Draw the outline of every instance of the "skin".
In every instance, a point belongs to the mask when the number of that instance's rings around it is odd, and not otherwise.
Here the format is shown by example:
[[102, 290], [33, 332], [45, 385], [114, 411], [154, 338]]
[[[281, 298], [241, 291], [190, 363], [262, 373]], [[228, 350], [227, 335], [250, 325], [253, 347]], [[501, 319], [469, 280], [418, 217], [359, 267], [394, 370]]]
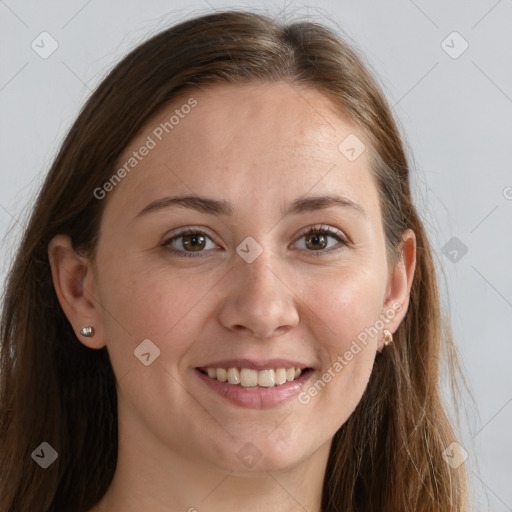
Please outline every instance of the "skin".
[[[364, 329], [371, 326], [396, 303], [402, 307], [384, 327], [395, 332], [406, 313], [415, 265], [416, 242], [413, 231], [405, 231], [402, 259], [394, 268], [388, 267], [378, 194], [365, 153], [351, 162], [337, 149], [340, 142], [351, 132], [366, 144], [365, 134], [342, 119], [328, 99], [313, 89], [285, 84], [215, 85], [183, 96], [157, 114], [123, 152], [120, 165], [143, 144], [149, 134], [192, 95], [199, 104], [107, 195], [96, 259], [92, 261], [75, 253], [67, 236], [57, 235], [48, 246], [54, 283], [63, 309], [77, 334], [82, 326], [93, 325], [97, 334], [93, 338], [77, 337], [92, 350], [107, 346], [118, 382], [119, 420], [119, 460], [110, 491], [94, 510], [117, 512], [206, 510], [211, 511], [247, 510], [298, 510], [319, 511], [325, 468], [333, 436], [351, 415], [365, 390], [377, 352], [383, 348], [382, 328], [335, 377], [305, 405], [295, 398], [268, 409], [238, 407], [210, 390], [197, 376], [195, 368], [215, 360], [244, 357], [254, 359], [283, 358], [299, 360], [314, 368], [310, 383], [322, 377]], [[194, 194], [233, 203], [233, 217], [212, 215], [174, 206], [134, 218], [146, 205], [164, 196]], [[299, 197], [334, 193], [352, 199], [366, 211], [366, 217], [351, 209], [337, 206], [285, 217], [280, 210]], [[161, 245], [179, 228], [198, 227], [208, 235], [201, 257], [180, 257]], [[326, 249], [318, 241], [307, 247], [306, 228], [319, 225], [336, 227], [351, 244], [345, 247], [329, 234]], [[145, 339], [149, 339], [162, 351], [150, 366], [143, 365], [132, 352]], [[264, 251], [250, 264], [238, 255], [236, 247], [250, 235]], [[249, 441], [262, 456], [252, 468], [245, 465], [236, 454]], [[181, 239], [176, 239], [172, 247], [185, 253]]]

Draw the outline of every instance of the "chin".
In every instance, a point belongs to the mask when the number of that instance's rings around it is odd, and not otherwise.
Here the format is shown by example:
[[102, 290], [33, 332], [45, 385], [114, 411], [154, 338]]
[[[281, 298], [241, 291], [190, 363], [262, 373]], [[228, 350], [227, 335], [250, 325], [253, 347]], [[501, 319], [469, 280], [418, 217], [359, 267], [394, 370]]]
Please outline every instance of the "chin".
[[264, 456], [263, 455], [260, 459], [252, 463], [246, 463], [239, 460], [238, 458], [233, 461], [233, 465], [230, 470], [232, 470], [234, 476], [248, 477], [255, 473], [273, 472], [271, 473], [286, 471], [294, 467], [300, 462], [300, 458], [294, 457], [286, 461], [280, 460], [270, 459]]
[[256, 438], [252, 441], [236, 443], [240, 448], [236, 450], [235, 457], [232, 461], [232, 465], [239, 474], [249, 474], [254, 471], [269, 472], [276, 472], [286, 470], [300, 463], [305, 458], [305, 454], [298, 450], [304, 447], [304, 443], [298, 441], [292, 444], [286, 443], [282, 440], [270, 439], [263, 436], [260, 439]]

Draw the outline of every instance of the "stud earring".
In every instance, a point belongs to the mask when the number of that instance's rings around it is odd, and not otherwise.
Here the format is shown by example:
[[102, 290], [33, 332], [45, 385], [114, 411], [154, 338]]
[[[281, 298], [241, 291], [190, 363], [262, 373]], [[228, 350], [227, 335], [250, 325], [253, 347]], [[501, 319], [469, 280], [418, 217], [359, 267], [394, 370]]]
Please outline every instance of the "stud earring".
[[80, 334], [84, 336], [85, 337], [93, 337], [95, 333], [95, 331], [93, 327], [91, 326], [86, 326], [88, 327], [84, 327], [80, 330]]
[[387, 346], [391, 345], [393, 342], [393, 336], [391, 332], [389, 330], [385, 329], [383, 330], [385, 336], [384, 341], [384, 345]]

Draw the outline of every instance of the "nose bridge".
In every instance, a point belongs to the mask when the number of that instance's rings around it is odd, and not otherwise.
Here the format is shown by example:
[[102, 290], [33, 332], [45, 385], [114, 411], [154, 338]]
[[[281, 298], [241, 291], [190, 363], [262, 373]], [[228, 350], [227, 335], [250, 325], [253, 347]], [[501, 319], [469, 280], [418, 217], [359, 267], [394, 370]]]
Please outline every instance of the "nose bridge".
[[229, 292], [226, 297], [220, 316], [220, 321], [226, 328], [240, 330], [244, 329], [251, 331], [252, 336], [260, 338], [274, 337], [277, 331], [287, 330], [298, 323], [298, 315], [294, 305], [293, 294], [286, 284], [285, 276], [279, 276], [279, 266], [272, 255], [272, 251], [266, 249], [250, 264], [241, 257], [236, 263]]
[[245, 294], [249, 300], [253, 300], [260, 301], [260, 296], [268, 299], [265, 303], [273, 302], [282, 291], [277, 288], [283, 284], [276, 276], [276, 271], [274, 270], [277, 266], [270, 250], [266, 248], [251, 264], [244, 261], [240, 263], [237, 275], [241, 282], [242, 288], [245, 288]]

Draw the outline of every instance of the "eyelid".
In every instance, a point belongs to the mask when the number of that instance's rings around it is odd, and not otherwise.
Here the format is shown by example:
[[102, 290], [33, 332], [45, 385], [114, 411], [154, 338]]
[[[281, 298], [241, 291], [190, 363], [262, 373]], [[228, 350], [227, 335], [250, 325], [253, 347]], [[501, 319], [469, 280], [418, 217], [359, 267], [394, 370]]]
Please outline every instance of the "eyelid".
[[308, 234], [313, 231], [325, 231], [331, 236], [335, 236], [339, 238], [347, 243], [349, 243], [348, 239], [341, 230], [332, 226], [328, 225], [320, 224], [316, 224], [314, 225], [308, 226], [304, 228], [299, 233], [295, 238], [299, 238]]
[[187, 234], [194, 233], [201, 233], [206, 235], [215, 241], [215, 238], [207, 228], [200, 226], [191, 225], [177, 228], [166, 234], [164, 238], [164, 243], [168, 242], [174, 238], [183, 236]]

